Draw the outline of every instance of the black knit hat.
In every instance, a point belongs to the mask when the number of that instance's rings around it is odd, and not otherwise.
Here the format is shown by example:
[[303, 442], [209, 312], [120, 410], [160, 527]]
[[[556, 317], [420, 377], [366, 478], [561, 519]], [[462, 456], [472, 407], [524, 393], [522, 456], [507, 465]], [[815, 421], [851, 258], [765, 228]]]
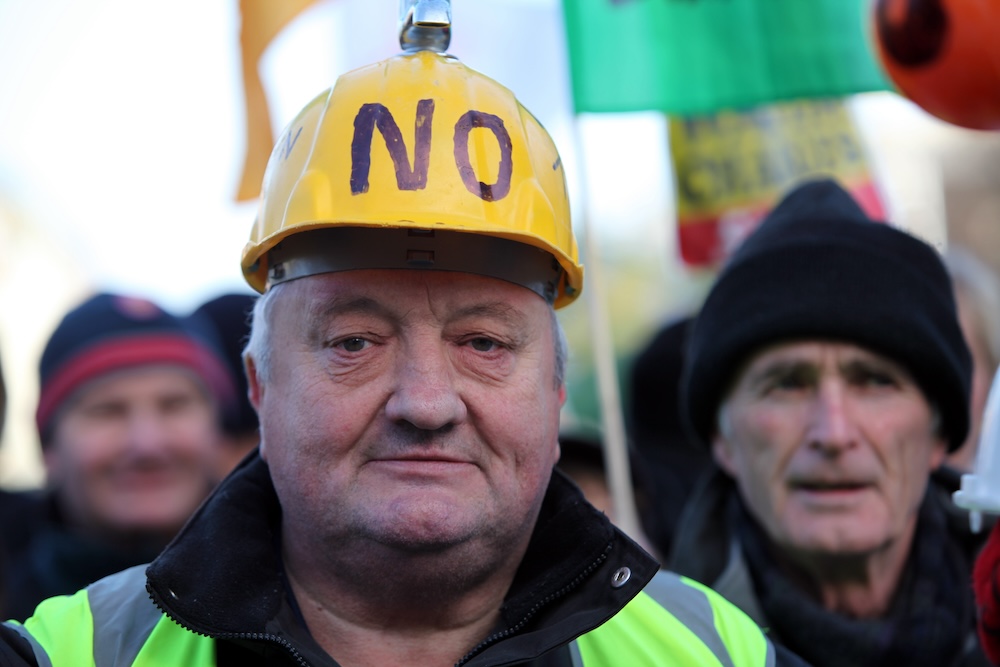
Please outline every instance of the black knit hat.
[[237, 403], [234, 410], [230, 411], [223, 420], [223, 428], [229, 435], [238, 436], [255, 432], [259, 425], [256, 411], [250, 403], [248, 397], [248, 384], [242, 360], [242, 352], [249, 338], [251, 313], [258, 294], [230, 293], [221, 295], [202, 304], [193, 312], [192, 317], [204, 317], [217, 331], [223, 349], [225, 360], [236, 384], [237, 394]]
[[180, 365], [194, 371], [217, 400], [224, 411], [232, 408], [235, 396], [234, 384], [224, 364], [215, 331], [173, 315], [146, 299], [103, 292], [88, 299], [65, 315], [46, 344], [40, 363], [40, 391], [36, 422], [43, 446], [48, 444], [55, 417], [61, 406], [87, 382], [112, 372], [128, 368], [158, 364]]
[[849, 341], [895, 360], [909, 370], [929, 401], [941, 411], [942, 431], [953, 451], [962, 444], [968, 432], [972, 361], [957, 318], [950, 278], [937, 252], [926, 243], [898, 229], [870, 220], [848, 193], [830, 179], [806, 182], [789, 193], [736, 251], [713, 286], [692, 328], [682, 383], [682, 411], [687, 427], [698, 440], [708, 444], [714, 431], [717, 410], [742, 363], [759, 348], [779, 341], [810, 338]]

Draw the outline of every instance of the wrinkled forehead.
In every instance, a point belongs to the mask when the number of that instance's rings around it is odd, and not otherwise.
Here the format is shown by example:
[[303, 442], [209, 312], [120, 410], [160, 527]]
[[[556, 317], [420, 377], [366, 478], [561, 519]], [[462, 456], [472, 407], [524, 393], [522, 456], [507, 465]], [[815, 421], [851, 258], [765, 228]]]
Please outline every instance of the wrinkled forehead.
[[861, 366], [891, 372], [909, 381], [913, 380], [910, 370], [899, 361], [881, 352], [851, 341], [831, 339], [810, 338], [779, 341], [758, 348], [745, 357], [731, 383], [734, 387], [758, 374], [777, 368], [807, 367], [815, 369], [817, 373], [826, 372], [842, 372], [846, 369]]
[[137, 399], [136, 388], [142, 386], [150, 393], [169, 393], [181, 391], [196, 393], [210, 400], [212, 395], [203, 378], [191, 368], [181, 364], [167, 363], [150, 363], [119, 368], [100, 375], [88, 380], [75, 389], [65, 403], [69, 405], [88, 400], [102, 400], [106, 398], [119, 397], [126, 399]]
[[155, 402], [174, 399], [181, 395], [187, 396], [203, 402], [214, 409], [218, 407], [214, 395], [201, 376], [193, 370], [182, 364], [147, 364], [117, 369], [88, 380], [77, 387], [58, 406], [42, 436], [42, 441], [45, 446], [55, 437], [62, 438], [71, 434], [63, 426], [66, 416], [103, 404], [118, 404], [132, 409], [151, 401]]
[[283, 285], [280, 293], [287, 294], [286, 315], [310, 321], [326, 320], [333, 316], [350, 312], [380, 314], [397, 319], [411, 313], [425, 312], [442, 319], [479, 315], [495, 317], [522, 326], [548, 322], [550, 305], [534, 291], [508, 281], [466, 272], [398, 269], [358, 269], [307, 276]]

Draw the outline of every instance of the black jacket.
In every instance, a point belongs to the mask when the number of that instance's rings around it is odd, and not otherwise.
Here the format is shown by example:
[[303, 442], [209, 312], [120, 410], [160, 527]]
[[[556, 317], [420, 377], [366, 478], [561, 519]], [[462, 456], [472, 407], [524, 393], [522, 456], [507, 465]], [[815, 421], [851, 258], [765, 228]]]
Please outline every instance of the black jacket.
[[115, 547], [72, 530], [62, 518], [55, 496], [50, 492], [31, 491], [3, 495], [0, 499], [0, 537], [3, 543], [0, 582], [3, 594], [0, 600], [0, 618], [22, 621], [30, 616], [39, 602], [53, 596], [73, 593], [99, 579], [129, 567], [150, 562], [159, 552], [163, 543], [126, 549]]

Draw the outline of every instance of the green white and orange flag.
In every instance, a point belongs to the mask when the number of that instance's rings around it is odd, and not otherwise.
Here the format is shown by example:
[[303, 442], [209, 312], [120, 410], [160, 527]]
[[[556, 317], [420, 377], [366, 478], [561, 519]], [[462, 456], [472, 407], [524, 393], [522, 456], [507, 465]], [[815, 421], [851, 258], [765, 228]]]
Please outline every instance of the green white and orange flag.
[[678, 115], [704, 114], [723, 109], [740, 109], [782, 100], [836, 97], [860, 92], [891, 89], [888, 81], [877, 65], [869, 35], [868, 0], [563, 0], [574, 104], [576, 112], [612, 112], [655, 110]]

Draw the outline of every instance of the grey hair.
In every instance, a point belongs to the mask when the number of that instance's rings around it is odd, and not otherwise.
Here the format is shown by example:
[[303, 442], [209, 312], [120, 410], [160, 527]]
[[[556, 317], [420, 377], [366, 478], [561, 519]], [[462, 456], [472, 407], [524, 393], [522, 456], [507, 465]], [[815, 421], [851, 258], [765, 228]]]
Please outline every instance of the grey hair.
[[245, 365], [250, 358], [254, 363], [254, 371], [259, 379], [265, 381], [270, 379], [271, 345], [270, 336], [270, 325], [272, 317], [272, 312], [276, 294], [285, 289], [285, 283], [270, 286], [254, 303], [251, 318], [251, 325], [248, 340], [242, 354]]
[[[256, 374], [260, 380], [267, 381], [270, 377], [271, 347], [270, 334], [273, 306], [276, 295], [285, 288], [286, 283], [280, 283], [272, 286], [260, 297], [255, 301], [252, 313], [249, 338], [242, 354], [245, 364], [248, 359], [253, 359]], [[569, 354], [567, 336], [551, 304], [548, 309], [550, 314], [555, 348], [555, 383], [557, 388], [564, 386]]]
[[555, 383], [557, 388], [564, 386], [566, 377], [566, 370], [568, 362], [569, 350], [567, 337], [565, 331], [556, 315], [555, 310], [550, 305], [549, 310], [553, 331], [553, 336], [555, 343]]

